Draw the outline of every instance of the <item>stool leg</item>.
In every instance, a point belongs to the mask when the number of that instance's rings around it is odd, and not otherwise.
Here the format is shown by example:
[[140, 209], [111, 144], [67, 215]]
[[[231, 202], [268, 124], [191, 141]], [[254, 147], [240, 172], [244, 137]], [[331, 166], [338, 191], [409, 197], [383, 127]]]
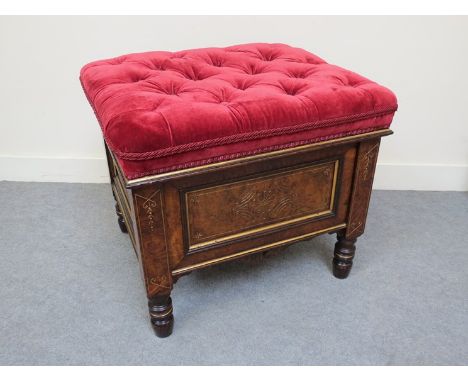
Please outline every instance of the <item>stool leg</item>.
[[334, 255], [333, 262], [333, 272], [334, 276], [340, 279], [344, 279], [348, 277], [349, 274], [352, 267], [356, 247], [355, 246], [356, 238], [350, 239], [345, 238], [344, 232], [337, 232], [337, 241], [335, 245]]
[[127, 226], [126, 228], [126, 223], [124, 219], [123, 213], [121, 211], [120, 207], [117, 202], [115, 205], [116, 215], [117, 213], [117, 219], [120, 229], [123, 233], [128, 233]]
[[151, 321], [152, 326], [157, 337], [163, 338], [168, 336], [172, 333], [174, 322], [172, 302], [171, 297], [166, 295], [156, 296], [148, 300], [148, 304]]

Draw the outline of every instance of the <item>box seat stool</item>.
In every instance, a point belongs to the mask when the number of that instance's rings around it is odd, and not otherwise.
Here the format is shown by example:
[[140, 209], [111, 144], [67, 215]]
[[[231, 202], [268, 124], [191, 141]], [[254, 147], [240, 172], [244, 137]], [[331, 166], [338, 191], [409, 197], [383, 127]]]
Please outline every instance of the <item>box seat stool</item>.
[[333, 274], [340, 279], [347, 278], [353, 263], [356, 239], [363, 234], [381, 137], [391, 134], [389, 127], [397, 107], [396, 97], [390, 90], [353, 72], [328, 63], [312, 53], [282, 44], [253, 43], [221, 48], [194, 49], [177, 52], [158, 51], [126, 55], [90, 63], [83, 67], [80, 74], [82, 86], [100, 124], [104, 137], [110, 176], [120, 229], [129, 234], [139, 260], [147, 294], [151, 322], [157, 336], [164, 337], [171, 335], [174, 322], [171, 291], [178, 278], [195, 270], [327, 233], [337, 233], [333, 259]]

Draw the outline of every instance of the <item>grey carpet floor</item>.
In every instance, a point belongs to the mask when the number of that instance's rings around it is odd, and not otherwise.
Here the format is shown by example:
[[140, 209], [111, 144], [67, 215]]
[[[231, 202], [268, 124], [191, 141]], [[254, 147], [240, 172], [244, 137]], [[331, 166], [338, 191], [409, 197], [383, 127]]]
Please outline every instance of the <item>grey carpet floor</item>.
[[231, 263], [196, 272], [179, 280], [174, 289], [175, 331], [170, 338], [156, 339], [149, 324], [145, 295], [136, 259], [128, 237], [120, 232], [116, 223], [109, 185], [0, 182], [0, 364], [5, 365], [289, 365], [460, 365], [468, 362], [468, 193], [375, 191], [372, 198], [366, 234], [358, 240], [355, 264], [348, 280], [337, 280], [331, 274], [330, 265], [334, 242], [334, 236], [326, 235], [274, 251], [273, 255], [260, 261]]

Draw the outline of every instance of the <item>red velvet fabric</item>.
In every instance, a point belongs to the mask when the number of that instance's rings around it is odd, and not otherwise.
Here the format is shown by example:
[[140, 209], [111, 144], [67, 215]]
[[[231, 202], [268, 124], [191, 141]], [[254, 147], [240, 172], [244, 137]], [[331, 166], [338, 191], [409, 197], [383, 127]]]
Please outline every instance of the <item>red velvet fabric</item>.
[[93, 62], [83, 67], [80, 76], [83, 88], [100, 123], [106, 142], [118, 159], [127, 178], [132, 179], [144, 176], [257, 153], [389, 127], [397, 107], [396, 97], [390, 90], [353, 72], [328, 63], [307, 51], [282, 44], [254, 43], [221, 48], [196, 49], [177, 52], [150, 52], [126, 55], [115, 58]]

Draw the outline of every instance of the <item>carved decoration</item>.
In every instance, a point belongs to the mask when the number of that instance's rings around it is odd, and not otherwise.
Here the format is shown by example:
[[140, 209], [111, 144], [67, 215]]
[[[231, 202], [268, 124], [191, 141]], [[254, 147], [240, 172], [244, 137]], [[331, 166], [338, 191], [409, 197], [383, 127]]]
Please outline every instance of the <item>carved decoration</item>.
[[308, 219], [314, 216], [330, 213], [333, 208], [334, 182], [338, 165], [338, 161], [335, 161], [299, 169], [287, 171], [251, 180], [247, 180], [200, 190], [192, 191], [186, 194], [189, 238], [191, 245], [197, 245], [215, 240], [225, 240], [253, 229], [263, 230], [278, 225]]
[[364, 233], [366, 219], [372, 187], [380, 140], [367, 141], [360, 144], [358, 154], [358, 162], [351, 201], [350, 212], [348, 222], [348, 227], [346, 231], [346, 238], [349, 239], [358, 237]]
[[160, 293], [170, 292], [172, 285], [172, 281], [169, 268], [162, 203], [161, 191], [150, 187], [134, 192], [137, 215], [138, 232], [139, 230], [142, 263], [146, 284], [148, 296], [150, 297]]
[[378, 152], [379, 144], [375, 144], [369, 149], [367, 151], [361, 160], [362, 174], [362, 181], [367, 181], [369, 178], [372, 173], [373, 175], [373, 165], [377, 158]]
[[249, 221], [259, 220], [260, 221], [271, 221], [283, 216], [306, 212], [307, 208], [298, 203], [297, 191], [291, 190], [283, 177], [272, 189], [248, 190], [240, 194], [239, 198], [230, 209], [228, 218], [233, 219], [239, 218]]
[[143, 204], [143, 208], [145, 211], [149, 227], [151, 232], [153, 232], [155, 228], [154, 211], [154, 210], [157, 206], [156, 202], [154, 202], [151, 198], [146, 200]]

